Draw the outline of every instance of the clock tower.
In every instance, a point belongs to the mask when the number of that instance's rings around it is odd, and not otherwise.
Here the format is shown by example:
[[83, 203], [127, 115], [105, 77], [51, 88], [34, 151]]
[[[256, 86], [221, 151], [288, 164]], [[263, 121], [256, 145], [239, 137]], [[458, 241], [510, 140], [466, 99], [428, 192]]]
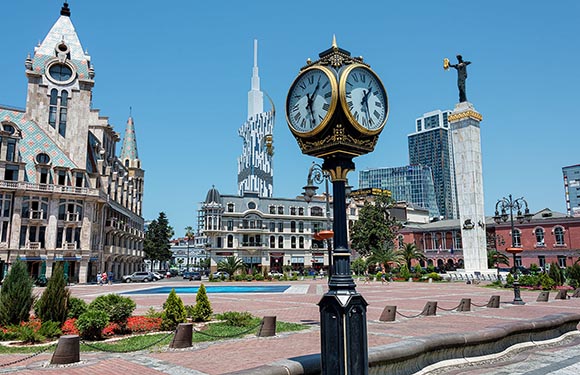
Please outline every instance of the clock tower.
[[322, 373], [327, 375], [344, 374], [368, 374], [366, 311], [367, 301], [356, 291], [350, 268], [350, 254], [347, 238], [345, 186], [348, 172], [355, 169], [353, 158], [373, 151], [379, 136], [386, 123], [388, 115], [388, 99], [386, 91], [379, 77], [361, 57], [352, 57], [349, 52], [338, 47], [334, 37], [331, 48], [319, 54], [319, 60], [312, 62], [309, 58], [290, 87], [286, 102], [286, 117], [290, 130], [296, 139], [302, 153], [323, 159], [322, 169], [330, 176], [333, 186], [334, 207], [333, 238], [334, 248], [329, 290], [319, 302], [321, 318], [321, 345]]

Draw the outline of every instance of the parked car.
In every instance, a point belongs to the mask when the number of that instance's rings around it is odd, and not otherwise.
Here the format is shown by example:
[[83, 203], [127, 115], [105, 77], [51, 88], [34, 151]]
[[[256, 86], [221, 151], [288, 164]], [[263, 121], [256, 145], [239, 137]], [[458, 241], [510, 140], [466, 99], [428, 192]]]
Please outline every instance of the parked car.
[[183, 279], [194, 280], [201, 280], [201, 273], [196, 271], [186, 271], [184, 272], [183, 273]]
[[268, 273], [269, 276], [274, 277], [280, 277], [284, 276], [284, 274], [277, 271], [272, 271]]
[[157, 281], [163, 279], [165, 276], [162, 274], [158, 272], [152, 272], [152, 273], [154, 277], [154, 281]]
[[128, 283], [133, 282], [139, 281], [144, 282], [149, 282], [154, 281], [154, 277], [153, 273], [144, 271], [139, 271], [141, 272], [134, 272], [133, 274], [129, 275], [125, 275], [122, 277], [124, 282]]
[[230, 278], [229, 277], [229, 273], [222, 271], [217, 271], [219, 272], [215, 272], [212, 274], [214, 278], [221, 278], [222, 276], [226, 279]]

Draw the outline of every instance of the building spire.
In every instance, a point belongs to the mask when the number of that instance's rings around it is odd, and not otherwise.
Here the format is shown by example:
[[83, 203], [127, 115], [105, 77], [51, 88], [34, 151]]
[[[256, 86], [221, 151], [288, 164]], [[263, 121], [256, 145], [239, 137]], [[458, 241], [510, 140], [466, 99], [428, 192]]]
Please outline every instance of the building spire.
[[60, 15], [70, 17], [71, 13], [69, 7], [68, 2], [65, 0], [62, 9], [61, 7]]
[[255, 117], [258, 114], [263, 112], [263, 94], [260, 90], [260, 79], [258, 73], [258, 66], [257, 62], [258, 52], [258, 42], [255, 38], [254, 43], [254, 63], [252, 71], [251, 89], [248, 93], [248, 119]]
[[138, 156], [136, 136], [135, 132], [134, 123], [133, 119], [131, 115], [132, 110], [130, 106], [130, 115], [128, 119], [125, 134], [123, 141], [120, 158], [123, 163], [126, 167], [133, 167], [140, 168], [140, 165]]

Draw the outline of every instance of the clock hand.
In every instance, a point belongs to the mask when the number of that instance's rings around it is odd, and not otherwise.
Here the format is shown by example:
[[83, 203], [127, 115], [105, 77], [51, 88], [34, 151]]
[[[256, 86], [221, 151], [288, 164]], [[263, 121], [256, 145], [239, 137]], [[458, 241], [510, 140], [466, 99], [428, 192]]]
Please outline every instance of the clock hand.
[[311, 96], [311, 95], [307, 93], [306, 95], [307, 97], [307, 103], [306, 108], [309, 112], [311, 116], [311, 122], [314, 126], [315, 124], [315, 120], [314, 116], [313, 105], [312, 105], [314, 101], [313, 99], [314, 95]]

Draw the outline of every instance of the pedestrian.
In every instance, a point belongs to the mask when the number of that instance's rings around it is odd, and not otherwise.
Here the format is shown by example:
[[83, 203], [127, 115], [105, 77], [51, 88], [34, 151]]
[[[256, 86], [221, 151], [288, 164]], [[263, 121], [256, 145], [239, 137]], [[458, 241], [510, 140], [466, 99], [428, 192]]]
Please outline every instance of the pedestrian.
[[388, 281], [386, 279], [386, 275], [387, 274], [383, 273], [382, 272], [381, 279], [382, 284], [388, 283]]
[[100, 286], [102, 286], [102, 276], [100, 272], [97, 275], [97, 284]]
[[113, 279], [113, 272], [111, 271], [109, 271], [107, 275], [108, 284], [111, 285], [112, 285]]
[[105, 272], [103, 272], [101, 276], [101, 279], [102, 283], [106, 285], [107, 283], [107, 273]]
[[370, 274], [369, 276], [368, 272], [369, 271], [365, 272], [365, 280], [363, 284], [363, 285], [366, 284], [370, 284]]

